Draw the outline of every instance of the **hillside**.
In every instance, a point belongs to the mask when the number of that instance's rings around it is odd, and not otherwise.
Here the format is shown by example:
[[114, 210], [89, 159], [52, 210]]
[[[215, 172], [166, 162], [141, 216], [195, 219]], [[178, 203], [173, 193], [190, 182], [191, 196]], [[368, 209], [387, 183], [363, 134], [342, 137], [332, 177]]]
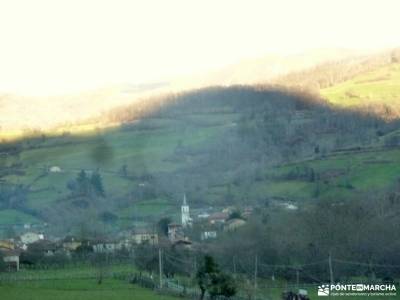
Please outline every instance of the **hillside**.
[[[2, 117], [0, 121], [0, 138], [8, 138], [18, 137], [40, 131], [41, 132], [55, 131], [62, 132], [68, 130], [80, 131], [94, 128], [93, 124], [87, 122], [88, 119], [99, 116], [102, 112], [107, 111], [121, 105], [133, 104], [139, 98], [157, 95], [165, 91], [165, 84], [158, 85], [117, 85], [99, 89], [92, 90], [80, 93], [60, 96], [23, 96], [15, 94], [0, 93], [0, 113]], [[77, 126], [84, 121], [84, 126]]]
[[[75, 231], [88, 224], [109, 230], [128, 227], [143, 222], [156, 222], [162, 215], [177, 216], [183, 192], [187, 195], [194, 212], [207, 206], [248, 205], [263, 205], [267, 202], [294, 203], [298, 206], [305, 206], [317, 199], [351, 199], [355, 194], [384, 191], [396, 183], [400, 156], [397, 144], [385, 142], [398, 127], [397, 121], [386, 122], [377, 117], [351, 112], [329, 105], [322, 100], [306, 93], [298, 93], [283, 89], [259, 88], [239, 86], [227, 88], [214, 88], [198, 90], [161, 99], [157, 98], [145, 109], [134, 105], [113, 111], [102, 118], [117, 119], [124, 124], [115, 128], [77, 135], [67, 133], [54, 137], [43, 135], [20, 141], [1, 145], [1, 176], [0, 221], [4, 229], [10, 224], [45, 222], [52, 224], [52, 230]], [[88, 176], [99, 173], [105, 193], [104, 197], [91, 190], [82, 194], [77, 186], [78, 173], [84, 169]], [[56, 166], [60, 168], [60, 172], [50, 170]]]
[[343, 49], [321, 49], [299, 54], [287, 55], [269, 55], [255, 59], [242, 61], [220, 69], [199, 74], [189, 74], [183, 77], [167, 78], [162, 82], [134, 83], [123, 83], [77, 93], [72, 93], [67, 95], [33, 96], [11, 94], [0, 91], [0, 138], [8, 139], [41, 131], [45, 132], [52, 131], [58, 133], [65, 131], [81, 132], [91, 130], [97, 127], [108, 127], [109, 123], [88, 121], [101, 115], [117, 107], [134, 104], [141, 100], [171, 93], [211, 86], [227, 86], [237, 84], [255, 84], [269, 82], [275, 78], [293, 72], [297, 72], [329, 62], [347, 60], [358, 60], [373, 55], [362, 52]]
[[342, 83], [321, 90], [321, 95], [331, 103], [345, 108], [360, 109], [366, 110], [371, 109], [375, 110], [386, 118], [396, 118], [400, 116], [400, 63], [392, 63], [364, 73]]
[[288, 55], [278, 54], [273, 54], [251, 59], [243, 60], [220, 69], [202, 74], [177, 79], [175, 84], [180, 84], [188, 88], [195, 88], [219, 85], [225, 86], [236, 85], [247, 85], [262, 84], [268, 82], [274, 81], [278, 78], [284, 77], [293, 73], [302, 72], [318, 66], [322, 64], [345, 61], [358, 61], [377, 54], [373, 52], [338, 48], [328, 49], [321, 48], [301, 53], [286, 54]]
[[[395, 113], [400, 97], [398, 86], [400, 66], [395, 62], [384, 63], [388, 56], [374, 64], [369, 64], [367, 70], [352, 64], [355, 75], [351, 79], [341, 80], [319, 91], [321, 96], [288, 88], [241, 86], [206, 88], [160, 97], [148, 98], [103, 112], [98, 119], [90, 119], [93, 124], [121, 124], [114, 127], [78, 133], [64, 131], [60, 134], [35, 133], [28, 139], [0, 144], [0, 225], [5, 229], [11, 224], [47, 222], [54, 225], [54, 230], [73, 231], [87, 223], [104, 225], [109, 231], [147, 222], [155, 222], [162, 216], [178, 216], [182, 193], [186, 193], [194, 211], [210, 206], [223, 207], [227, 206], [262, 205], [266, 203], [291, 203], [301, 207], [309, 205], [317, 199], [350, 199], [356, 195], [384, 192], [396, 184], [399, 172], [400, 150], [399, 122]], [[81, 193], [78, 174], [83, 170], [88, 178], [97, 173], [101, 178], [104, 196], [89, 183], [90, 189]], [[308, 79], [317, 81], [326, 76], [327, 65], [310, 71]], [[380, 113], [375, 104], [390, 106], [390, 118]], [[341, 74], [346, 65], [332, 68], [332, 74]]]

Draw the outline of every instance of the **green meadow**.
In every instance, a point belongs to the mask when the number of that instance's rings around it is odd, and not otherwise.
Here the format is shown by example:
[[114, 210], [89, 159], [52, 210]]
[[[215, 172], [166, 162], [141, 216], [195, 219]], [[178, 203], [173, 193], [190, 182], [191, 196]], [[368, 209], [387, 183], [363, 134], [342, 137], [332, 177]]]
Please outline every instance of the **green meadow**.
[[41, 280], [35, 281], [0, 284], [0, 295], [1, 299], [14, 300], [52, 300], [56, 299], [63, 300], [76, 300], [80, 299], [85, 300], [130, 300], [135, 299], [142, 300], [167, 300], [178, 299], [173, 297], [159, 294], [154, 291], [137, 286], [120, 280], [112, 279], [106, 279], [101, 285], [97, 284], [95, 280], [91, 279], [67, 279], [65, 280]]
[[[65, 300], [115, 300], [129, 300], [133, 299], [144, 300], [162, 300], [185, 299], [181, 297], [175, 297], [133, 284], [129, 283], [125, 280], [110, 278], [105, 278], [101, 284], [98, 284], [95, 277], [95, 270], [85, 266], [81, 267], [70, 267], [65, 269], [43, 270], [28, 271], [24, 270], [17, 274], [1, 274], [0, 287], [0, 295], [1, 299], [14, 300], [52, 300], [56, 299]], [[260, 279], [258, 283], [257, 296], [259, 300], [281, 300], [282, 293], [290, 288], [286, 286], [285, 282], [281, 280], [273, 281], [264, 279]], [[300, 283], [298, 288], [307, 290], [310, 299], [318, 299], [317, 292], [317, 285], [312, 285], [308, 284], [304, 285]], [[126, 272], [127, 275], [132, 269], [132, 267], [119, 265], [113, 267], [112, 270], [121, 273]], [[349, 298], [348, 296], [335, 296], [334, 299], [340, 300]], [[393, 297], [385, 296], [385, 299], [399, 299], [400, 296]], [[357, 300], [366, 298], [353, 296], [351, 298]], [[372, 299], [380, 299], [380, 297], [368, 297]], [[292, 286], [291, 290], [295, 291], [298, 289]]]
[[344, 107], [348, 107], [364, 105], [384, 104], [397, 106], [400, 102], [400, 63], [396, 64], [390, 64], [380, 68], [372, 70], [357, 76], [352, 79], [325, 89], [320, 90], [321, 95], [335, 105], [339, 105]]

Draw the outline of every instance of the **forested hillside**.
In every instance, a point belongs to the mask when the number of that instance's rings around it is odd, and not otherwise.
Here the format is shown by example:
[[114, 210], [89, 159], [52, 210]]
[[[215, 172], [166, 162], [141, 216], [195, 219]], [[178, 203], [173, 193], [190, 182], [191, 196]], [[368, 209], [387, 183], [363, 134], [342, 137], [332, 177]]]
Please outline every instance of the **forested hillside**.
[[[78, 136], [66, 133], [56, 137], [42, 135], [14, 143], [2, 144], [1, 223], [6, 224], [41, 221], [62, 225], [63, 230], [71, 230], [79, 224], [89, 221], [107, 224], [110, 229], [131, 224], [136, 216], [157, 220], [162, 214], [178, 214], [176, 206], [180, 201], [182, 193], [186, 192], [193, 206], [200, 208], [206, 205], [259, 205], [270, 199], [297, 202], [301, 205], [315, 199], [339, 195], [351, 195], [356, 190], [365, 192], [374, 185], [384, 188], [392, 184], [397, 178], [393, 171], [386, 172], [388, 161], [397, 161], [399, 156], [394, 144], [386, 142], [398, 126], [396, 121], [388, 122], [374, 115], [349, 111], [332, 106], [319, 97], [284, 89], [238, 86], [227, 88], [209, 88], [147, 101], [145, 105], [125, 107], [106, 114], [103, 120], [123, 122], [121, 126], [91, 134]], [[51, 171], [56, 165], [61, 171]]]

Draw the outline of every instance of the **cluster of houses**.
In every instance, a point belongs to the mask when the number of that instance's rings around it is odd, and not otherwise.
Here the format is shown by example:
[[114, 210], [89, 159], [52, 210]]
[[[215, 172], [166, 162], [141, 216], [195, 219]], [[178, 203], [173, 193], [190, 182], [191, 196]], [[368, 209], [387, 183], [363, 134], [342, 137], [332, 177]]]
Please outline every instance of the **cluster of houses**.
[[219, 212], [215, 212], [210, 214], [204, 213], [198, 215], [198, 219], [197, 223], [202, 229], [201, 235], [200, 237], [202, 241], [209, 239], [217, 238], [218, 232], [230, 232], [234, 231], [238, 228], [246, 224], [246, 220], [252, 212], [252, 208], [245, 208], [243, 213], [238, 217], [233, 216], [234, 208], [226, 208]]
[[20, 266], [20, 255], [22, 251], [26, 251], [28, 249], [28, 245], [44, 239], [44, 235], [32, 232], [28, 232], [21, 235], [18, 239], [14, 239], [0, 240], [0, 252], [6, 265], [8, 270], [14, 270], [18, 271]]
[[115, 239], [97, 238], [85, 239], [81, 239], [71, 236], [67, 236], [61, 239], [53, 238], [45, 238], [44, 234], [32, 232], [27, 232], [14, 239], [0, 240], [0, 253], [3, 260], [6, 265], [6, 269], [10, 271], [17, 271], [20, 269], [21, 255], [30, 251], [34, 251], [44, 257], [51, 257], [60, 254], [70, 257], [74, 252], [81, 251], [88, 251], [96, 253], [113, 253], [124, 249], [130, 251], [138, 244], [147, 243], [154, 245], [158, 245], [158, 232], [151, 230], [139, 229], [129, 232], [125, 232]]
[[20, 255], [26, 251], [32, 250], [39, 251], [43, 256], [50, 257], [59, 253], [68, 256], [79, 250], [84, 249], [97, 253], [114, 253], [120, 250], [124, 250], [132, 251], [135, 246], [142, 244], [157, 245], [160, 243], [168, 243], [172, 245], [191, 249], [193, 243], [189, 238], [187, 233], [193, 232], [196, 227], [200, 241], [215, 239], [222, 232], [233, 231], [247, 223], [245, 220], [252, 212], [252, 208], [244, 209], [239, 218], [233, 214], [233, 208], [226, 208], [221, 211], [213, 212], [204, 211], [198, 214], [194, 221], [190, 215], [189, 206], [187, 203], [186, 195], [184, 195], [181, 210], [181, 223], [168, 223], [168, 228], [167, 237], [159, 235], [158, 231], [153, 227], [135, 228], [134, 230], [121, 232], [116, 238], [112, 239], [81, 239], [71, 236], [67, 236], [63, 238], [46, 238], [44, 234], [31, 231], [21, 234], [17, 239], [0, 240], [0, 252], [6, 265], [8, 270], [13, 270], [18, 271], [20, 267]]
[[194, 222], [190, 215], [188, 203], [184, 194], [183, 202], [181, 209], [181, 224], [175, 224], [173, 223], [168, 225], [168, 237], [171, 242], [180, 241], [184, 240], [188, 241], [188, 238], [184, 235], [186, 230], [195, 226], [200, 232], [200, 240], [204, 241], [205, 240], [217, 238], [218, 232], [226, 232], [233, 231], [246, 224], [246, 219], [252, 214], [253, 210], [251, 207], [246, 208], [239, 214], [233, 214], [236, 211], [234, 207], [229, 207], [225, 208], [221, 211], [203, 211], [198, 214]]

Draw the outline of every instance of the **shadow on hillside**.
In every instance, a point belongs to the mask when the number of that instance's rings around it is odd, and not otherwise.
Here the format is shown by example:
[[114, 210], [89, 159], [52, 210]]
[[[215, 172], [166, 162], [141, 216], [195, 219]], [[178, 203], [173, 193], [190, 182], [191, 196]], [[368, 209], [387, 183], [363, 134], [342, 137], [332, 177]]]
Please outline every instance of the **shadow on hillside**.
[[[84, 135], [66, 133], [52, 138], [44, 134], [0, 145], [0, 179], [6, 191], [0, 209], [16, 209], [49, 221], [61, 210], [66, 211], [73, 207], [79, 216], [84, 218], [86, 209], [93, 206], [94, 212], [125, 209], [134, 201], [167, 199], [173, 203], [179, 204], [183, 193], [190, 195], [191, 201], [200, 205], [231, 205], [241, 200], [231, 190], [241, 189], [250, 196], [245, 200], [252, 204], [261, 199], [251, 199], [252, 183], [263, 181], [265, 177], [265, 170], [280, 165], [310, 159], [321, 159], [333, 153], [344, 151], [358, 152], [373, 147], [388, 147], [400, 145], [397, 135], [389, 134], [400, 127], [398, 121], [388, 122], [369, 112], [349, 111], [332, 107], [315, 95], [280, 88], [235, 86], [226, 88], [218, 87], [204, 89], [163, 97], [144, 100], [138, 104], [113, 110], [101, 116], [101, 123], [120, 123], [118, 127], [103, 129]], [[74, 179], [81, 170], [91, 173], [97, 172], [103, 177], [108, 199], [99, 201], [93, 204], [86, 200], [71, 202]], [[57, 198], [48, 208], [33, 209], [26, 204], [29, 193], [36, 192], [40, 194], [41, 190], [50, 191], [46, 195]], [[42, 179], [57, 176], [52, 171], [52, 167], [59, 167], [63, 172], [63, 183], [49, 181], [47, 186]], [[13, 202], [9, 199], [19, 193], [26, 195]], [[67, 212], [64, 219], [69, 219]]]

